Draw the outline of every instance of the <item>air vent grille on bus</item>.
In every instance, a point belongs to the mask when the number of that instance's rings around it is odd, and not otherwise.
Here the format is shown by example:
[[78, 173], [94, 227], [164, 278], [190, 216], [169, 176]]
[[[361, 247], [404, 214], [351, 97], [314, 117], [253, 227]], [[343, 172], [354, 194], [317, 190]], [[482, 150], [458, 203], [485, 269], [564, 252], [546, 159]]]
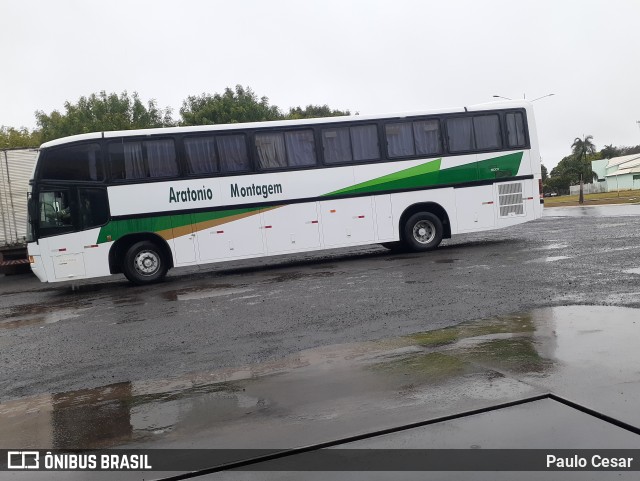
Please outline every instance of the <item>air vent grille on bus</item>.
[[516, 183], [502, 184], [498, 185], [499, 203], [499, 217], [524, 216], [524, 209], [523, 188], [522, 183], [518, 182]]

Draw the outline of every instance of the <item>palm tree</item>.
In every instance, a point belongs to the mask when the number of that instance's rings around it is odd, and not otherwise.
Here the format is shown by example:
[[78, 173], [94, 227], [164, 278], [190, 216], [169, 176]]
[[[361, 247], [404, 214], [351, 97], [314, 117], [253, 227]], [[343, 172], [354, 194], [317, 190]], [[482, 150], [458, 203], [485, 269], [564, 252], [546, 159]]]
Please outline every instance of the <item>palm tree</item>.
[[587, 163], [587, 155], [596, 153], [596, 148], [592, 141], [594, 136], [588, 135], [582, 138], [576, 137], [571, 147], [574, 158], [578, 161], [579, 166], [578, 171], [580, 175], [580, 184], [579, 203], [584, 204], [583, 185], [583, 177], [585, 173], [591, 178], [597, 178], [597, 175], [592, 171], [590, 163]]

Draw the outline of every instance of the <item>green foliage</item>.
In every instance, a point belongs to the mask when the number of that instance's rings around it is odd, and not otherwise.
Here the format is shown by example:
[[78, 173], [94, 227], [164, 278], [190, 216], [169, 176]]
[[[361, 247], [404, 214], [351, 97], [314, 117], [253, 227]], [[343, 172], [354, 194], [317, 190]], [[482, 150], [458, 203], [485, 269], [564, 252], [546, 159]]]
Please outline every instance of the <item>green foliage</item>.
[[619, 154], [620, 156], [629, 155], [640, 154], [640, 145], [635, 145], [637, 146], [623, 146], [619, 148]]
[[552, 171], [551, 176], [547, 180], [543, 182], [543, 192], [548, 193], [568, 194], [569, 190], [570, 180], [563, 176], [558, 175], [554, 176]]
[[541, 171], [542, 179], [543, 182], [547, 180], [548, 176], [548, 171], [546, 167], [542, 163], [541, 167]]
[[611, 144], [607, 145], [605, 145], [605, 146], [600, 152], [600, 154], [601, 158], [608, 159], [614, 158], [620, 156], [620, 149], [619, 149], [615, 147]]
[[284, 118], [278, 107], [269, 105], [267, 96], [259, 98], [249, 87], [245, 88], [237, 84], [235, 91], [230, 88], [226, 88], [223, 94], [210, 94], [204, 93], [199, 96], [190, 96], [184, 101], [180, 111], [182, 118], [181, 125], [187, 126], [264, 121], [279, 120]]
[[30, 131], [24, 127], [17, 129], [12, 127], [0, 126], [0, 148], [4, 149], [17, 148], [37, 148], [41, 143], [40, 136], [40, 132], [36, 130]]
[[591, 154], [591, 155], [596, 153], [596, 148], [592, 141], [594, 136], [588, 135], [583, 138], [576, 137], [571, 147], [573, 156], [577, 159], [582, 160], [586, 160], [587, 156]]
[[601, 154], [596, 151], [596, 147], [593, 143], [593, 136], [589, 135], [583, 138], [576, 137], [571, 147], [572, 154], [563, 158], [551, 172], [549, 178], [543, 182], [543, 188], [545, 192], [556, 192], [561, 194], [569, 192], [569, 186], [574, 185], [579, 183], [581, 179], [586, 183], [590, 183], [594, 180], [597, 180], [597, 175], [592, 169], [591, 161], [601, 158]]
[[317, 105], [308, 105], [303, 109], [300, 107], [290, 108], [286, 118], [289, 119], [301, 119], [316, 118], [340, 116], [350, 116], [350, 110], [343, 111], [335, 109], [331, 109], [327, 104], [321, 106]]
[[[38, 129], [31, 131], [25, 128], [0, 127], [0, 148], [37, 147], [44, 142], [62, 137], [85, 133], [107, 131], [153, 128], [173, 126], [178, 124], [171, 119], [172, 112], [171, 108], [159, 109], [155, 100], [149, 100], [145, 106], [135, 91], [131, 96], [125, 91], [120, 94], [102, 92], [81, 97], [75, 103], [65, 102], [63, 112], [55, 110], [48, 114], [40, 110], [35, 113]], [[276, 105], [270, 105], [267, 96], [259, 97], [248, 87], [237, 85], [234, 89], [226, 88], [224, 93], [211, 95], [206, 93], [196, 96], [189, 96], [183, 103], [180, 112], [182, 118], [180, 125], [200, 125], [311, 118], [351, 115], [348, 109], [343, 111], [331, 108], [327, 105], [308, 105], [304, 108], [298, 107], [290, 108], [286, 116]]]
[[159, 109], [156, 104], [155, 100], [150, 100], [145, 107], [135, 91], [131, 96], [125, 91], [119, 95], [115, 93], [107, 94], [104, 90], [97, 94], [92, 94], [87, 97], [82, 97], [74, 104], [68, 102], [64, 103], [65, 113], [55, 110], [48, 115], [41, 111], [36, 112], [36, 119], [41, 132], [42, 142], [62, 137], [84, 133], [117, 130], [124, 130], [150, 128], [171, 126], [175, 124], [171, 117], [171, 108]]

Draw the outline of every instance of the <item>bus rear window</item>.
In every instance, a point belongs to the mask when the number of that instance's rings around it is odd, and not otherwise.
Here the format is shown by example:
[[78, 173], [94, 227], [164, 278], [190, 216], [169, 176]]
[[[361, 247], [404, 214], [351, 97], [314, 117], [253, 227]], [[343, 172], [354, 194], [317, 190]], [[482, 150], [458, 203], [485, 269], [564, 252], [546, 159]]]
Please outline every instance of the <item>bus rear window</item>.
[[87, 181], [100, 181], [104, 180], [104, 176], [101, 156], [101, 152], [99, 144], [86, 144], [49, 150], [43, 155], [40, 163], [38, 175], [39, 179], [54, 180]]

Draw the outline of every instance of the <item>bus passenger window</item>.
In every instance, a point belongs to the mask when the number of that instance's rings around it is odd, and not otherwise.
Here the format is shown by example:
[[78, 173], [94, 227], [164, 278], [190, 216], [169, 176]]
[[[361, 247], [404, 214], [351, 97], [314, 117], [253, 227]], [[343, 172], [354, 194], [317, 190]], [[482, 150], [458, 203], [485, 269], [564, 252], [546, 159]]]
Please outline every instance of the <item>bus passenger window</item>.
[[188, 138], [184, 140], [184, 144], [186, 156], [188, 173], [193, 174], [199, 174], [214, 173], [218, 171], [218, 165], [215, 147], [215, 140], [213, 136], [209, 137]]
[[476, 144], [476, 148], [480, 150], [498, 149], [502, 147], [501, 135], [499, 117], [498, 115], [484, 115], [482, 116], [474, 116], [473, 120]]
[[314, 136], [312, 130], [305, 130], [303, 131], [297, 131], [285, 132], [285, 139], [288, 161], [288, 165], [292, 167], [303, 166], [312, 166], [316, 164], [316, 160]]
[[350, 136], [348, 128], [336, 128], [334, 129], [323, 129], [322, 134], [324, 157], [325, 163], [332, 164], [348, 162], [352, 161], [351, 145]]
[[175, 149], [173, 144], [173, 140], [167, 139], [160, 140], [148, 141], [144, 142], [146, 149], [146, 154], [149, 170], [149, 174], [151, 178], [164, 177], [175, 177], [179, 174]]
[[364, 126], [358, 126], [350, 128], [353, 151], [353, 161], [372, 160], [376, 160], [380, 159], [380, 155], [378, 139], [377, 128], [375, 125], [368, 125]]
[[217, 137], [217, 145], [220, 158], [220, 170], [223, 172], [240, 172], [250, 170], [250, 165], [247, 150], [246, 139], [244, 135], [225, 135]]
[[175, 177], [179, 174], [173, 140], [169, 139], [162, 139], [150, 141], [142, 141], [114, 142], [109, 145], [109, 156], [111, 167], [112, 178], [116, 180], [125, 180], [151, 178]]
[[446, 120], [449, 149], [451, 153], [469, 151], [474, 150], [474, 145], [472, 119], [468, 117], [464, 118], [454, 118]]
[[437, 154], [442, 153], [439, 120], [413, 121], [413, 128], [417, 155], [428, 155]]
[[287, 167], [284, 137], [282, 133], [264, 133], [262, 134], [256, 134], [255, 141], [258, 157], [259, 165], [261, 169], [267, 169]]
[[526, 146], [524, 122], [522, 113], [518, 112], [506, 113], [507, 140], [510, 147], [522, 147]]
[[404, 122], [400, 123], [392, 123], [385, 125], [385, 133], [388, 146], [388, 153], [390, 158], [410, 156], [416, 155], [415, 154], [413, 132], [410, 122]]

